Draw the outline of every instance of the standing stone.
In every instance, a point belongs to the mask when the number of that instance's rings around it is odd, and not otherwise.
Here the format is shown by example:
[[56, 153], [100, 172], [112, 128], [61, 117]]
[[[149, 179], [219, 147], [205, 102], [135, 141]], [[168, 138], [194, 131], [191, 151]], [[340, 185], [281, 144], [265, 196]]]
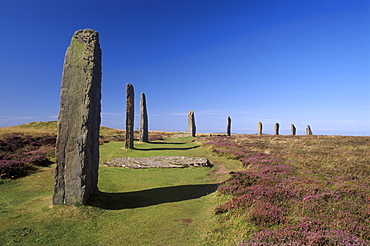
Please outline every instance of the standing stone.
[[310, 125], [307, 125], [306, 130], [306, 135], [312, 135], [312, 131]]
[[126, 85], [126, 127], [125, 144], [125, 148], [128, 149], [133, 149], [134, 147], [134, 90], [132, 85], [128, 83]]
[[274, 135], [279, 135], [279, 123], [276, 123], [274, 126]]
[[140, 142], [148, 142], [148, 120], [146, 104], [146, 98], [144, 93], [141, 93], [140, 104], [140, 131], [139, 138]]
[[261, 122], [258, 122], [258, 135], [262, 135], [262, 132], [263, 126]]
[[291, 124], [291, 135], [294, 135], [292, 136], [296, 135], [296, 128], [294, 124]]
[[188, 128], [189, 136], [194, 137], [196, 136], [196, 127], [195, 122], [194, 111], [189, 111], [188, 118]]
[[99, 153], [99, 135], [101, 104], [101, 52], [98, 32], [88, 29], [76, 31], [73, 36], [70, 45], [67, 49], [65, 57], [62, 79], [60, 109], [58, 117], [58, 131], [56, 147], [56, 164], [54, 184], [54, 191], [52, 201], [53, 205], [66, 204], [86, 204], [90, 196], [98, 191], [97, 185], [98, 179]]
[[227, 136], [231, 136], [231, 119], [228, 115], [227, 122]]

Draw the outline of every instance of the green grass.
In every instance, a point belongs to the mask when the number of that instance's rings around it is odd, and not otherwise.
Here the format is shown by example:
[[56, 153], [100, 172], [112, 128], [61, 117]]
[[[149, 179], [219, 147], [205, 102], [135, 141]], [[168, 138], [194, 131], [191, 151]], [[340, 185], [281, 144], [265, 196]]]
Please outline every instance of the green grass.
[[[16, 180], [9, 180], [0, 185], [0, 241], [4, 245], [203, 245], [214, 221], [214, 207], [225, 201], [216, 195], [217, 182], [224, 180], [228, 177], [228, 173], [216, 173], [219, 164], [212, 168], [149, 169], [140, 170], [121, 168], [110, 168], [100, 165], [99, 174], [99, 188], [102, 193], [91, 201], [98, 207], [86, 206], [51, 206], [51, 198], [53, 190], [53, 179], [55, 164], [48, 168], [44, 168], [38, 173]], [[141, 143], [135, 142], [135, 150], [123, 150], [123, 142], [110, 142], [101, 146], [101, 161], [116, 157], [126, 157], [168, 155], [203, 156], [214, 158], [209, 151], [199, 146], [198, 142], [193, 142], [194, 138], [181, 138], [149, 143]], [[238, 167], [238, 163], [231, 161], [231, 166]], [[225, 164], [229, 161], [224, 158]]]
[[204, 149], [203, 151], [199, 149], [199, 144], [192, 142], [192, 138], [180, 138], [178, 139], [174, 138], [169, 141], [155, 141], [148, 143], [142, 143], [135, 141], [134, 145], [135, 149], [124, 149], [124, 142], [119, 141], [117, 142], [111, 142], [103, 146], [100, 151], [102, 161], [106, 161], [113, 158], [125, 156], [134, 157], [139, 157], [162, 156], [181, 155], [194, 156], [201, 154], [204, 154]]

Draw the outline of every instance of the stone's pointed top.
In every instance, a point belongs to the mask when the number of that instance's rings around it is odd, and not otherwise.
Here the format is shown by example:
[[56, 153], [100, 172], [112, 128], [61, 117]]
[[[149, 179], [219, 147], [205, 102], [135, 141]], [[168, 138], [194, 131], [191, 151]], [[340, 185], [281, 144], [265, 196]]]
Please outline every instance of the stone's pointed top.
[[133, 90], [133, 85], [129, 83], [126, 83], [126, 91], [128, 92], [129, 91], [133, 91], [134, 89]]
[[81, 29], [76, 31], [75, 34], [82, 33], [99, 33], [96, 31], [91, 29], [85, 28], [87, 29]]
[[82, 30], [77, 30], [74, 34], [72, 39], [77, 39], [80, 43], [84, 43], [99, 42], [99, 36], [98, 32], [91, 29], [84, 29]]

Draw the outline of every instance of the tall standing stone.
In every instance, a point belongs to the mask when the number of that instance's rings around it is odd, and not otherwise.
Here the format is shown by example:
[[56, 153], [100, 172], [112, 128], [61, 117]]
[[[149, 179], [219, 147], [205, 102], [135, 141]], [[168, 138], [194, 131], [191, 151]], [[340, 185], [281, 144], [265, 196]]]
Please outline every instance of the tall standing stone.
[[126, 85], [126, 127], [125, 144], [125, 148], [128, 149], [133, 149], [134, 147], [134, 89], [132, 85], [128, 83]]
[[144, 93], [141, 93], [140, 104], [140, 129], [139, 138], [140, 142], [148, 142], [148, 119], [146, 103], [146, 97]]
[[279, 135], [279, 123], [275, 123], [274, 128], [274, 135]]
[[312, 131], [310, 125], [307, 125], [306, 130], [306, 135], [312, 135]]
[[296, 128], [294, 124], [291, 124], [291, 135], [294, 135], [292, 136], [296, 135]]
[[188, 118], [188, 130], [189, 136], [194, 137], [196, 136], [196, 129], [195, 120], [194, 111], [189, 111]]
[[231, 119], [228, 115], [227, 122], [227, 136], [231, 136]]
[[62, 79], [60, 109], [58, 117], [58, 131], [56, 147], [56, 164], [54, 184], [54, 191], [52, 201], [53, 205], [66, 204], [86, 204], [90, 196], [98, 191], [97, 185], [98, 179], [99, 153], [99, 135], [101, 104], [101, 52], [98, 32], [88, 29], [76, 31], [73, 36], [70, 45], [67, 49], [65, 57]]
[[263, 126], [261, 122], [258, 122], [258, 135], [262, 135]]

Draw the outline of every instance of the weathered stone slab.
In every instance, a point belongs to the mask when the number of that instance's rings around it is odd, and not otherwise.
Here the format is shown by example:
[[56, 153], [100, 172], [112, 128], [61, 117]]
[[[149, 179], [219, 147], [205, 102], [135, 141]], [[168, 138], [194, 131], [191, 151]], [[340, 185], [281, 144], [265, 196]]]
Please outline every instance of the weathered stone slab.
[[274, 135], [279, 135], [279, 123], [275, 123], [274, 128]]
[[132, 85], [128, 83], [126, 85], [126, 129], [125, 142], [125, 146], [123, 146], [127, 149], [133, 149], [134, 147], [134, 90]]
[[98, 191], [97, 185], [98, 179], [99, 153], [99, 135], [101, 102], [101, 52], [98, 32], [88, 29], [76, 31], [73, 36], [70, 45], [67, 49], [65, 57], [62, 79], [60, 109], [58, 119], [58, 134], [56, 146], [56, 166], [54, 184], [54, 191], [52, 201], [53, 205], [64, 204], [86, 204], [90, 195]]
[[296, 135], [296, 128], [294, 124], [291, 124], [291, 135]]
[[227, 122], [227, 133], [226, 131], [227, 136], [231, 136], [231, 119], [228, 115]]
[[306, 135], [313, 135], [312, 132], [310, 125], [307, 125], [306, 130]]
[[196, 136], [196, 129], [195, 120], [194, 111], [189, 111], [188, 118], [188, 130], [189, 136], [194, 137]]
[[170, 137], [175, 138], [189, 137], [189, 133], [178, 133], [176, 134], [175, 134]]
[[146, 103], [146, 97], [144, 93], [141, 93], [140, 104], [140, 122], [139, 141], [142, 142], [148, 142], [148, 119]]
[[263, 126], [261, 122], [258, 122], [258, 135], [262, 135]]
[[104, 162], [101, 164], [110, 167], [124, 167], [137, 169], [150, 168], [181, 168], [193, 166], [194, 167], [210, 167], [212, 166], [209, 162], [207, 158], [201, 157], [195, 157], [173, 156], [158, 156], [156, 157], [142, 157], [134, 158], [130, 157], [124, 158], [115, 158], [109, 161]]

